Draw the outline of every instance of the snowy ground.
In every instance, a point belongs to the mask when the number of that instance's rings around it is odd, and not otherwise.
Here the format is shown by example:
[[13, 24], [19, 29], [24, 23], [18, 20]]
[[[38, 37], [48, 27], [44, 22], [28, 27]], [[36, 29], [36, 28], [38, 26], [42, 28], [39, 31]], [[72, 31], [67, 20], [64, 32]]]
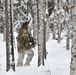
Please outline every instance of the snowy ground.
[[[48, 53], [47, 56], [47, 60], [45, 60], [45, 66], [43, 66], [37, 67], [37, 54], [38, 56], [37, 51], [37, 47], [36, 47], [33, 49], [35, 54], [30, 66], [28, 66], [16, 67], [16, 72], [14, 73], [11, 69], [9, 72], [5, 73], [5, 68], [6, 70], [5, 64], [6, 66], [5, 60], [6, 62], [6, 56], [5, 58], [6, 54], [5, 47], [5, 42], [1, 41], [0, 42], [0, 75], [11, 75], [9, 74], [14, 75], [70, 75], [70, 59], [71, 55], [70, 54], [70, 50], [66, 50], [66, 40], [65, 39], [63, 40], [59, 43], [58, 44], [56, 40], [52, 40], [52, 38], [50, 37], [48, 42], [47, 43], [47, 49]], [[15, 53], [16, 61], [15, 61], [17, 64], [17, 56], [18, 58], [17, 54], [17, 50]], [[26, 54], [25, 57], [26, 59]], [[24, 60], [25, 62], [25, 59]]]

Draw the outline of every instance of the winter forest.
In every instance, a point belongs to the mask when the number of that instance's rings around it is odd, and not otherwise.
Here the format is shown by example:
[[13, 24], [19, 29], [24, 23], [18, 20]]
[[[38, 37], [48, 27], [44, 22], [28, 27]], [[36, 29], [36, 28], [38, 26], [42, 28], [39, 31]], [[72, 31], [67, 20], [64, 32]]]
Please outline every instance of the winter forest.
[[[76, 0], [0, 0], [0, 75], [32, 75], [30, 74], [35, 75], [76, 75], [76, 25]], [[21, 65], [23, 66], [17, 66], [18, 60], [22, 60], [23, 59], [23, 65], [27, 58], [27, 54], [24, 55], [24, 58], [23, 58], [18, 59], [18, 48], [17, 39], [19, 34], [19, 30], [25, 22], [29, 22], [28, 27], [28, 32], [31, 37], [32, 37], [33, 41], [32, 45], [33, 45], [32, 49], [34, 53], [33, 55], [34, 55], [31, 61], [29, 66]]]

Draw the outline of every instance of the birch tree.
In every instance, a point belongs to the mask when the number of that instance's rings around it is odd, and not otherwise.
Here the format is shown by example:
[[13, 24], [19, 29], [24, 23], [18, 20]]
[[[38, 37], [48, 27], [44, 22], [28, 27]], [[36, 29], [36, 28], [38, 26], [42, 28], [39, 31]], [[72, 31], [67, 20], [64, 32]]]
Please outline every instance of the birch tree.
[[56, 13], [57, 9], [55, 6], [54, 9], [52, 13], [53, 17], [51, 17], [53, 21], [52, 20], [53, 28], [53, 39], [56, 39], [56, 28], [57, 22], [56, 24], [57, 20], [56, 15], [57, 17]]
[[[51, 33], [49, 31], [50, 30], [50, 27], [49, 27], [49, 17], [51, 17], [49, 15], [52, 15], [49, 13], [49, 11], [52, 13], [53, 6], [51, 6], [49, 7], [49, 4], [48, 4], [49, 3], [49, 0], [46, 0], [46, 23], [45, 23], [46, 25], [45, 25], [45, 38], [47, 42], [49, 38], [49, 33]], [[52, 2], [51, 3], [52, 3]], [[49, 9], [50, 8], [50, 9]], [[50, 11], [51, 10], [51, 11]]]
[[76, 29], [73, 29], [73, 33], [72, 31], [73, 36], [72, 41], [71, 53], [71, 57], [70, 70], [70, 75], [76, 75]]
[[72, 19], [72, 21], [70, 21], [70, 24], [72, 28], [71, 27], [72, 31], [71, 33], [72, 39], [71, 37], [72, 42], [70, 43], [72, 43], [71, 50], [71, 57], [70, 70], [70, 75], [76, 75], [76, 15], [73, 14]]
[[73, 20], [72, 17], [75, 13], [76, 11], [76, 3], [75, 5], [76, 1], [76, 0], [67, 0], [66, 2], [67, 6], [66, 4], [66, 10], [69, 15], [70, 13], [69, 20], [67, 26], [67, 36], [66, 45], [66, 49], [69, 49], [70, 47], [70, 37], [69, 39], [70, 35], [70, 26], [69, 25], [72, 20]]
[[59, 0], [58, 1], [58, 6], [57, 4], [58, 12], [57, 10], [58, 21], [57, 25], [58, 23], [58, 42], [59, 44], [61, 40], [61, 36], [62, 26], [64, 19], [64, 11]]
[[72, 20], [69, 22], [72, 24], [69, 24], [73, 26], [71, 26], [72, 28], [71, 27], [72, 30], [72, 39], [70, 40], [72, 40], [71, 53], [71, 57], [70, 70], [70, 75], [76, 75], [76, 13], [75, 15], [76, 9], [75, 11], [76, 7], [76, 0], [72, 0], [74, 1], [71, 1], [73, 9], [72, 7], [71, 11], [75, 10], [73, 11], [75, 12], [71, 12], [71, 16]]
[[46, 8], [46, 1], [44, 0], [37, 0], [38, 5], [37, 3], [38, 12], [37, 10], [38, 14], [37, 12], [38, 22], [38, 66], [42, 65], [40, 64], [44, 65], [44, 24], [46, 16], [46, 12], [45, 14]]
[[64, 4], [63, 8], [65, 11], [65, 16], [64, 23], [67, 30], [66, 31], [66, 50], [69, 50], [70, 44], [70, 28], [69, 23], [71, 19], [70, 18], [70, 14], [72, 14], [68, 11], [70, 10], [69, 5], [69, 0], [68, 0], [65, 2], [65, 6]]
[[[57, 15], [58, 15], [58, 24], [57, 22], [58, 26], [58, 41], [57, 39], [58, 43], [60, 43], [61, 39], [61, 23], [59, 22], [61, 22], [60, 18], [61, 20], [61, 16], [60, 12], [58, 11], [59, 12]], [[59, 11], [59, 6], [58, 4], [58, 9]]]

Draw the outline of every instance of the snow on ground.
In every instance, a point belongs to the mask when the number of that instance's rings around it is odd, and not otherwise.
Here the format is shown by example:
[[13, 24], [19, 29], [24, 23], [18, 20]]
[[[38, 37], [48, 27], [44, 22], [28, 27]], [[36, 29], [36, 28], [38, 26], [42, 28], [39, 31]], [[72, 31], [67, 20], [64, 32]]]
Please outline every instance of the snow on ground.
[[[1, 73], [4, 72], [6, 63], [5, 62], [6, 58], [5, 47], [6, 49], [5, 44], [5, 42], [0, 41], [0, 73]], [[2, 74], [0, 74], [0, 75], [1, 75]]]
[[[52, 40], [52, 38], [50, 37], [48, 42], [47, 43], [47, 52], [48, 52], [47, 56], [47, 60], [45, 60], [45, 66], [42, 66], [42, 65], [39, 67], [37, 67], [37, 59], [38, 53], [37, 55], [38, 51], [37, 53], [37, 47], [36, 47], [33, 49], [35, 54], [32, 61], [30, 66], [26, 66], [18, 67], [16, 65], [16, 70], [14, 73], [13, 70], [10, 70], [10, 71], [6, 73], [5, 70], [6, 72], [5, 68], [6, 70], [5, 64], [6, 64], [5, 60], [6, 62], [6, 58], [5, 55], [6, 57], [5, 52], [6, 54], [5, 47], [6, 49], [5, 44], [5, 42], [0, 41], [0, 75], [11, 75], [9, 74], [14, 75], [70, 75], [70, 59], [71, 55], [70, 50], [66, 50], [66, 40], [64, 39], [59, 43], [58, 44], [56, 40]], [[15, 53], [16, 61], [15, 61], [17, 64], [17, 59], [18, 55], [17, 54], [17, 50]], [[25, 56], [24, 60], [25, 62], [26, 54]]]

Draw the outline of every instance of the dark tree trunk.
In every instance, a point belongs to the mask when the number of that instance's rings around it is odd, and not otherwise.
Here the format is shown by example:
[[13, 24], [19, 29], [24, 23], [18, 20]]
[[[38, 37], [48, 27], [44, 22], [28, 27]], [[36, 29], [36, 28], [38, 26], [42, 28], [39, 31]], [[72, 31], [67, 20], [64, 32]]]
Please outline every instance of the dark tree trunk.
[[8, 14], [8, 0], [5, 0], [5, 16], [6, 28], [6, 71], [9, 71], [10, 69], [10, 27], [8, 17], [9, 17]]
[[[15, 68], [14, 57], [14, 53], [13, 40], [13, 31], [12, 18], [12, 11], [13, 13], [12, 8], [12, 4], [11, 0], [5, 0], [5, 15], [6, 29], [6, 71], [9, 71], [11, 67], [15, 72]], [[7, 3], [10, 3], [10, 7], [9, 8], [9, 4]], [[9, 1], [10, 2], [8, 2], [8, 1]], [[10, 10], [10, 11], [9, 12], [9, 10]], [[10, 59], [11, 58], [13, 59]]]
[[[67, 26], [67, 34], [66, 45], [66, 50], [69, 50], [70, 48], [70, 35], [69, 37], [70, 34], [69, 23], [68, 21]], [[66, 13], [69, 13], [69, 9], [68, 6], [66, 11], [68, 12]], [[69, 0], [65, 1], [68, 3], [66, 4], [69, 4]]]
[[[37, 29], [38, 27], [38, 32], [39, 32], [39, 12], [38, 5], [39, 7], [38, 2], [38, 0], [37, 1], [37, 27], [38, 25]], [[39, 47], [38, 48], [38, 66], [42, 65], [41, 64], [41, 58], [40, 60], [41, 56], [40, 54], [41, 54], [39, 51]], [[38, 47], [39, 45], [39, 38], [37, 34], [38, 43]], [[38, 34], [39, 34], [39, 33], [38, 33]]]
[[45, 60], [47, 57], [46, 53], [47, 55], [46, 46], [46, 23], [44, 21], [44, 53], [43, 51]]
[[11, 49], [12, 61], [11, 65], [13, 70], [15, 71], [15, 66], [14, 53], [14, 47], [13, 42], [14, 44], [13, 37], [13, 23], [12, 25], [13, 19], [13, 15], [12, 11], [13, 13], [12, 9], [13, 11], [12, 6], [12, 0], [10, 0], [10, 28], [11, 40]]

